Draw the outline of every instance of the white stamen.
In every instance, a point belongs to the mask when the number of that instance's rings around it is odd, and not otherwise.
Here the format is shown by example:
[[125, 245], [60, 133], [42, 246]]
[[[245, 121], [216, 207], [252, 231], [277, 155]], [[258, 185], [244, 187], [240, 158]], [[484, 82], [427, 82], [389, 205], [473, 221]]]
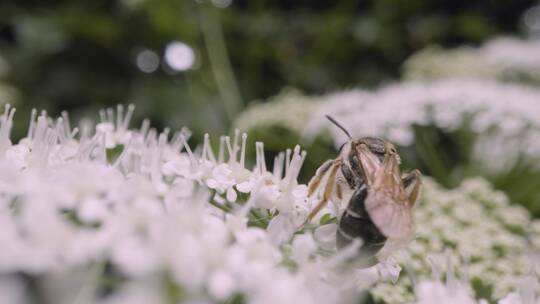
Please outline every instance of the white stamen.
[[291, 149], [287, 149], [286, 151], [285, 162], [285, 177], [286, 175], [287, 177], [290, 164], [291, 158]]
[[239, 137], [240, 131], [237, 129], [236, 128], [234, 132], [233, 147], [234, 160], [236, 163], [237, 159], [237, 154], [240, 148], [239, 147]]
[[210, 161], [214, 163], [216, 163], [216, 160], [212, 150], [212, 147], [209, 139], [209, 135], [207, 132], [204, 136], [204, 142], [203, 147], [202, 158]]
[[0, 153], [2, 153], [11, 145], [10, 138], [10, 134], [13, 123], [13, 119], [15, 111], [15, 108], [11, 108], [9, 104], [6, 104], [4, 114], [0, 118]]
[[264, 144], [263, 142], [259, 142], [260, 155], [261, 159], [261, 172], [263, 173], [267, 172], [265, 157], [264, 148]]
[[181, 136], [183, 143], [183, 147], [186, 151], [187, 152], [192, 165], [195, 165], [197, 162], [196, 158], [194, 156], [192, 151], [183, 134]]
[[37, 110], [34, 108], [33, 110], [32, 108], [31, 114], [29, 126], [27, 134], [27, 138], [30, 139], [32, 138], [35, 126], [35, 122], [37, 114]]
[[282, 176], [284, 168], [283, 169], [284, 164], [284, 160], [285, 154], [282, 152], [281, 152], [275, 157], [274, 162], [273, 173], [276, 180], [281, 180], [283, 176]]
[[144, 138], [149, 130], [150, 126], [150, 120], [146, 119], [144, 119], [141, 126], [139, 133], [143, 136]]
[[123, 130], [127, 130], [130, 122], [132, 118], [132, 116], [134, 112], [135, 106], [132, 104], [130, 104], [129, 103], [127, 112], [122, 123], [122, 128]]
[[69, 136], [70, 141], [71, 140], [74, 139], [77, 134], [78, 134], [79, 130], [77, 127], [73, 129]]
[[241, 151], [240, 160], [240, 164], [242, 168], [245, 168], [245, 153], [246, 147], [247, 135], [248, 134], [244, 133], [242, 135], [242, 142]]
[[219, 150], [218, 157], [218, 161], [219, 163], [223, 163], [224, 159], [225, 140], [225, 136], [221, 136], [220, 139]]
[[123, 115], [124, 109], [123, 105], [119, 104], [117, 105], [116, 116], [116, 130], [124, 130], [122, 129], [123, 121]]
[[231, 163], [235, 161], [234, 156], [234, 151], [232, 146], [231, 145], [230, 137], [228, 136], [226, 136], [225, 139], [226, 146], [229, 154], [229, 162]]

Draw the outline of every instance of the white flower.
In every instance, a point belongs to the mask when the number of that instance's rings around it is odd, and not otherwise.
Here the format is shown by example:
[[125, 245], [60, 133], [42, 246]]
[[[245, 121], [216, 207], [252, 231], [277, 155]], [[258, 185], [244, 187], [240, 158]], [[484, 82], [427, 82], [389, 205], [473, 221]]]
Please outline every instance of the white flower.
[[336, 224], [327, 224], [318, 227], [314, 233], [314, 237], [320, 247], [329, 250], [334, 250], [336, 246], [336, 236], [338, 225]]
[[387, 260], [383, 261], [375, 266], [373, 266], [377, 268], [381, 280], [385, 281], [389, 281], [395, 284], [397, 281], [401, 272], [401, 267], [396, 263], [392, 260]]
[[449, 79], [433, 81], [408, 81], [384, 87], [374, 91], [353, 90], [313, 97], [313, 106], [316, 110], [311, 116], [310, 121], [303, 130], [303, 134], [308, 138], [329, 132], [337, 147], [347, 140], [345, 134], [328, 122], [324, 115], [330, 115], [346, 127], [353, 137], [370, 136], [379, 136], [403, 146], [410, 146], [414, 138], [413, 126], [418, 125], [433, 125], [447, 131], [457, 130], [464, 125], [466, 116], [472, 129], [478, 136], [474, 149], [474, 158], [478, 163], [495, 172], [503, 170], [516, 162], [519, 154], [533, 158], [540, 153], [540, 145], [536, 144], [540, 135], [540, 111], [538, 105], [540, 90], [531, 87], [488, 80], [468, 79]]
[[27, 146], [21, 145], [15, 145], [7, 149], [5, 157], [7, 161], [11, 163], [20, 170], [24, 169], [28, 166], [27, 159], [28, 155], [30, 151]]
[[509, 294], [500, 300], [499, 299], [498, 304], [523, 304], [523, 302], [520, 295], [517, 293], [509, 293]]
[[525, 80], [539, 83], [540, 79], [539, 69], [540, 65], [540, 43], [534, 39], [525, 40], [508, 37], [498, 37], [477, 48], [467, 47], [461, 47], [451, 50], [447, 50], [431, 47], [411, 56], [405, 63], [405, 77], [409, 79], [426, 79], [471, 77], [508, 80], [519, 82]]
[[[256, 144], [256, 165], [251, 171], [244, 166], [246, 136], [236, 132], [234, 138], [222, 137], [218, 157], [214, 155], [207, 135], [202, 149], [191, 149], [187, 142], [185, 129], [170, 138], [166, 133], [159, 134], [146, 123], [138, 130], [127, 130], [126, 116], [109, 111], [103, 113], [99, 134], [92, 134], [90, 128], [77, 137], [65, 118], [54, 120], [46, 116], [34, 114], [27, 138], [17, 146], [13, 146], [9, 137], [14, 111], [9, 108], [9, 113], [0, 117], [0, 149], [0, 169], [0, 243], [5, 245], [0, 252], [0, 288], [14, 289], [9, 302], [18, 302], [20, 293], [34, 293], [33, 284], [22, 284], [17, 274], [22, 273], [40, 286], [40, 294], [54, 294], [54, 303], [72, 302], [73, 290], [82, 290], [76, 298], [85, 303], [161, 303], [180, 294], [186, 303], [226, 301], [233, 295], [241, 295], [248, 303], [336, 303], [344, 301], [344, 295], [356, 295], [358, 286], [369, 287], [374, 297], [390, 303], [412, 302], [413, 293], [402, 278], [392, 285], [400, 272], [400, 266], [388, 262], [359, 273], [346, 262], [358, 252], [358, 242], [338, 252], [335, 247], [336, 224], [316, 225], [313, 235], [303, 224], [313, 201], [307, 199], [307, 186], [298, 183], [297, 178], [306, 154], [297, 147], [277, 156], [272, 170], [267, 169], [262, 142]], [[440, 249], [450, 242], [457, 252], [469, 252], [471, 258], [470, 275], [493, 288], [495, 297], [501, 297], [516, 287], [510, 282], [529, 269], [524, 262], [525, 240], [509, 229], [523, 221], [531, 221], [525, 211], [511, 206], [505, 196], [492, 190], [483, 180], [469, 180], [456, 190], [442, 190], [427, 178], [424, 199], [429, 200], [418, 209], [418, 238], [399, 261], [417, 271], [420, 279], [425, 280], [425, 256], [429, 250]], [[107, 158], [106, 132], [113, 139], [116, 147], [123, 146], [116, 159]], [[67, 293], [54, 292], [50, 279], [54, 274]], [[111, 283], [109, 296], [104, 297], [101, 292], [102, 282]], [[330, 207], [325, 212], [337, 217], [339, 210]], [[68, 288], [71, 282], [85, 285], [78, 288]]]
[[279, 245], [283, 244], [290, 241], [297, 227], [296, 227], [294, 219], [291, 214], [283, 213], [285, 214], [280, 214], [274, 217], [270, 222], [267, 228], [268, 235], [274, 244]]
[[304, 264], [308, 263], [317, 250], [317, 245], [311, 234], [304, 234], [296, 237], [292, 243], [292, 258], [300, 264]]
[[421, 283], [415, 287], [415, 293], [418, 299], [417, 304], [431, 304], [435, 303], [448, 304], [476, 304], [476, 300], [468, 294], [467, 290], [460, 288], [450, 288], [446, 286], [442, 283], [438, 281], [427, 281]]
[[212, 296], [216, 299], [221, 300], [225, 300], [232, 295], [235, 289], [235, 284], [234, 279], [231, 274], [227, 273], [228, 272], [218, 270], [211, 274], [209, 280], [209, 291]]
[[235, 202], [237, 198], [237, 194], [233, 186], [236, 184], [236, 180], [232, 176], [232, 171], [227, 164], [221, 164], [212, 169], [212, 175], [206, 182], [207, 186], [212, 189], [214, 189], [219, 193], [226, 193], [227, 200], [231, 202]]

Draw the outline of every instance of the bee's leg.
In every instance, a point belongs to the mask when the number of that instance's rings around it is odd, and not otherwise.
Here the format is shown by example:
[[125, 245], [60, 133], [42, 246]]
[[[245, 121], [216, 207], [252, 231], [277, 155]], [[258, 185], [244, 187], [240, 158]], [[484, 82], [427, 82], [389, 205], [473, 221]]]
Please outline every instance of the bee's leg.
[[329, 170], [329, 176], [326, 183], [322, 199], [321, 200], [310, 213], [304, 223], [305, 224], [312, 220], [315, 215], [326, 205], [334, 189], [334, 185], [336, 184], [336, 175], [341, 163], [335, 160]]
[[336, 183], [336, 195], [337, 199], [341, 201], [343, 197], [343, 193], [342, 186], [340, 183]]
[[411, 204], [411, 206], [414, 206], [419, 196], [421, 184], [421, 174], [419, 170], [416, 169], [411, 172], [403, 177], [402, 179], [404, 187], [408, 197], [409, 201]]
[[335, 160], [330, 159], [325, 162], [317, 169], [315, 174], [311, 179], [308, 184], [308, 197], [310, 197], [315, 191], [318, 187], [323, 177], [328, 171], [332, 165], [335, 161]]

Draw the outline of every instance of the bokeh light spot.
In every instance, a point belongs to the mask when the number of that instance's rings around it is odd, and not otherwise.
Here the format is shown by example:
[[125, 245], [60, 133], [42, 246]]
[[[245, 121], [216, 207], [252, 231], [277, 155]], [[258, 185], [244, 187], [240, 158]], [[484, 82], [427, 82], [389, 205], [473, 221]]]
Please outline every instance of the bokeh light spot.
[[524, 21], [526, 26], [531, 30], [536, 31], [540, 30], [540, 6], [535, 6], [526, 11], [524, 15]]
[[170, 42], [166, 48], [165, 53], [165, 60], [169, 67], [176, 71], [182, 71], [190, 69], [193, 65], [195, 61], [195, 54], [192, 48], [186, 44], [178, 41]]
[[146, 73], [151, 73], [155, 71], [159, 66], [159, 57], [157, 53], [151, 50], [146, 49], [138, 53], [136, 57], [136, 64], [138, 68], [142, 71]]

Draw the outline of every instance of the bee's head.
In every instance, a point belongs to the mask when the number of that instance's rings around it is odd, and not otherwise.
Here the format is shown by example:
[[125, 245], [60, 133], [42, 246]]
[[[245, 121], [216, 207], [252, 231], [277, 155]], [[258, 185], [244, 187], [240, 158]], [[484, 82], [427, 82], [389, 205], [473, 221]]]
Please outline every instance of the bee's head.
[[364, 137], [352, 141], [355, 148], [355, 150], [362, 144], [366, 145], [372, 153], [376, 155], [381, 162], [383, 160], [386, 153], [397, 154], [396, 149], [393, 144], [388, 141], [381, 138], [373, 137]]
[[340, 154], [346, 154], [353, 153], [358, 155], [358, 150], [361, 145], [367, 146], [370, 151], [382, 162], [384, 158], [386, 153], [395, 154], [399, 163], [401, 163], [400, 158], [394, 145], [388, 141], [384, 139], [375, 137], [361, 137], [363, 138], [352, 139], [346, 143], [341, 146], [340, 150]]
[[393, 144], [383, 139], [375, 137], [364, 137], [356, 139], [353, 139], [348, 131], [340, 124], [334, 119], [326, 114], [326, 116], [329, 120], [338, 127], [348, 136], [350, 140], [342, 145], [339, 150], [340, 155], [341, 154], [358, 153], [357, 149], [363, 144], [367, 146], [371, 152], [375, 154], [381, 162], [383, 160], [386, 153], [391, 153], [396, 155], [399, 163], [401, 161]]

